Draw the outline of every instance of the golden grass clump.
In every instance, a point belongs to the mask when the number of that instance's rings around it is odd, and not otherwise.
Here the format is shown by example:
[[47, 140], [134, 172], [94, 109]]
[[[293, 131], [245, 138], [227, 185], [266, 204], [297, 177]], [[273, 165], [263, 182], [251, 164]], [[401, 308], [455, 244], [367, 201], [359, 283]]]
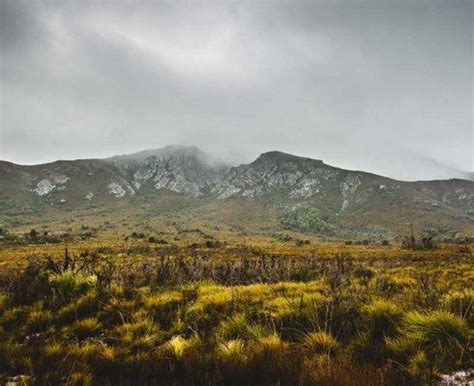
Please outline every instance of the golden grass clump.
[[153, 318], [156, 321], [163, 327], [169, 327], [176, 318], [176, 312], [183, 301], [183, 296], [181, 292], [177, 291], [167, 291], [165, 292], [144, 297], [143, 302], [145, 308]]
[[193, 336], [189, 338], [185, 338], [180, 335], [176, 335], [169, 340], [163, 347], [163, 351], [166, 356], [178, 361], [182, 360], [187, 353], [192, 349], [196, 348], [200, 344], [200, 340], [197, 336]]
[[118, 339], [118, 343], [124, 350], [136, 353], [149, 351], [158, 345], [163, 338], [163, 333], [156, 324], [149, 320], [144, 320], [127, 323], [117, 326], [114, 330], [114, 336]]
[[220, 343], [219, 343], [217, 347], [217, 352], [220, 359], [225, 363], [229, 365], [238, 366], [244, 366], [247, 361], [248, 357], [245, 348], [245, 342], [241, 339], [235, 339]]
[[116, 349], [107, 345], [100, 341], [86, 341], [79, 344], [71, 345], [68, 349], [68, 355], [70, 355], [73, 362], [83, 365], [87, 370], [92, 370], [92, 371], [98, 380], [106, 374], [109, 374], [117, 369], [120, 365]]
[[58, 323], [63, 324], [71, 323], [76, 320], [90, 316], [96, 314], [99, 308], [99, 295], [96, 290], [93, 289], [82, 295], [72, 302], [59, 309], [56, 314], [55, 318]]
[[454, 291], [449, 293], [444, 297], [443, 302], [446, 309], [450, 312], [464, 319], [469, 323], [471, 328], [474, 328], [474, 289], [467, 289], [460, 291]]
[[[419, 358], [425, 358], [423, 362], [423, 366], [440, 371], [447, 371], [472, 364], [471, 349], [473, 333], [464, 319], [445, 311], [435, 311], [430, 313], [410, 312], [405, 315], [404, 322], [400, 330], [400, 337], [393, 339], [387, 341], [389, 348], [395, 352], [406, 356], [411, 364], [420, 362]], [[422, 366], [418, 365], [413, 368]]]
[[92, 374], [88, 372], [83, 370], [84, 371], [76, 371], [70, 374], [70, 376], [68, 380], [67, 386], [90, 386], [94, 385], [94, 379]]
[[81, 339], [85, 339], [90, 337], [97, 336], [100, 332], [102, 328], [102, 324], [94, 317], [90, 317], [78, 321], [73, 324], [68, 330], [72, 332], [77, 338]]
[[296, 320], [300, 320], [306, 307], [306, 303], [304, 301], [304, 297], [300, 295], [301, 296], [297, 296], [285, 297], [281, 296], [268, 300], [265, 304], [265, 309], [268, 310], [269, 314], [277, 323], [281, 323], [286, 324], [294, 322]]
[[404, 334], [424, 351], [432, 358], [436, 357], [437, 362], [444, 365], [450, 363], [462, 360], [472, 340], [472, 332], [469, 328], [465, 320], [448, 312], [442, 311], [436, 311], [429, 314], [424, 314], [416, 312], [411, 312], [406, 315], [406, 323], [404, 329]]
[[288, 343], [283, 341], [279, 336], [275, 334], [270, 335], [261, 337], [255, 342], [253, 354], [254, 357], [258, 357], [273, 361], [273, 365], [275, 365], [283, 359], [283, 356], [287, 354], [289, 347], [290, 347]]
[[75, 293], [79, 291], [84, 291], [97, 285], [97, 277], [94, 275], [83, 275], [79, 273], [75, 273], [69, 270], [63, 271], [65, 272], [51, 274], [49, 277], [49, 281], [52, 287], [64, 295], [69, 295]]
[[7, 304], [8, 298], [6, 294], [1, 294], [0, 292], [0, 315], [4, 312], [7, 307]]
[[7, 337], [0, 333], [0, 371], [4, 372], [8, 370], [23, 371], [27, 369], [32, 370], [30, 365], [31, 359], [25, 355], [25, 351], [24, 346], [15, 340]]
[[115, 330], [118, 335], [125, 336], [129, 336], [134, 338], [145, 335], [156, 334], [160, 331], [157, 325], [150, 320], [145, 319], [143, 320], [138, 320], [134, 322], [125, 323], [116, 327]]
[[50, 327], [52, 319], [52, 312], [48, 310], [33, 310], [29, 312], [26, 322], [26, 330], [30, 333], [45, 331]]
[[133, 300], [124, 299], [120, 297], [110, 297], [107, 303], [101, 306], [101, 320], [111, 325], [124, 323], [127, 321], [132, 320], [133, 315], [136, 311], [138, 307], [137, 301], [132, 299]]
[[383, 299], [379, 299], [362, 308], [365, 315], [370, 340], [378, 342], [382, 342], [386, 337], [393, 337], [403, 317], [403, 311], [394, 303]]
[[29, 311], [27, 307], [14, 307], [4, 311], [0, 318], [0, 325], [6, 330], [11, 330], [16, 328], [25, 323], [27, 319]]
[[54, 340], [47, 343], [44, 346], [40, 348], [41, 356], [41, 360], [35, 363], [35, 368], [50, 369], [52, 374], [45, 374], [48, 376], [54, 376], [54, 372], [60, 372], [63, 368], [67, 367], [67, 363], [70, 358], [70, 347], [62, 342], [58, 340]]
[[313, 332], [309, 333], [304, 337], [302, 342], [303, 346], [308, 353], [315, 355], [324, 355], [330, 357], [335, 356], [339, 349], [339, 345], [335, 338], [330, 334], [326, 332], [321, 331], [317, 332]]
[[221, 287], [213, 286], [210, 288], [206, 288], [198, 294], [198, 298], [187, 309], [184, 315], [185, 319], [188, 324], [192, 325], [194, 330], [199, 331], [206, 335], [211, 335], [213, 330], [223, 318], [230, 314], [235, 305], [231, 290]]
[[206, 286], [198, 291], [198, 297], [195, 303], [187, 310], [191, 313], [219, 313], [224, 311], [229, 304], [233, 299], [233, 295], [231, 289], [225, 287], [217, 286]]
[[240, 313], [236, 313], [230, 318], [221, 322], [217, 329], [216, 333], [218, 337], [224, 340], [244, 339], [245, 340], [256, 339], [266, 334], [263, 327], [259, 325], [250, 323], [246, 318], [244, 314]]
[[167, 291], [162, 293], [148, 295], [143, 299], [143, 303], [146, 308], [151, 309], [157, 312], [173, 307], [180, 304], [183, 300], [183, 296], [181, 292], [177, 291]]

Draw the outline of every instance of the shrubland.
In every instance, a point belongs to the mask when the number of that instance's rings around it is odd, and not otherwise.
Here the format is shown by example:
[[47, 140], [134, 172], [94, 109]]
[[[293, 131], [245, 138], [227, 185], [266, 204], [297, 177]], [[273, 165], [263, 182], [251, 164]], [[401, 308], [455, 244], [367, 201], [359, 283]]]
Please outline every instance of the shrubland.
[[445, 246], [435, 249], [403, 249], [393, 246], [348, 246], [331, 244], [318, 246], [313, 243], [266, 243], [257, 241], [251, 245], [212, 241], [182, 245], [157, 245], [141, 238], [127, 244], [111, 243], [100, 246], [84, 240], [61, 251], [59, 244], [37, 250], [28, 257], [10, 249], [2, 249], [2, 258], [10, 263], [0, 265], [0, 379], [22, 375], [22, 383], [38, 385], [404, 385], [436, 384], [442, 375], [473, 368], [473, 333], [474, 267], [471, 249]]

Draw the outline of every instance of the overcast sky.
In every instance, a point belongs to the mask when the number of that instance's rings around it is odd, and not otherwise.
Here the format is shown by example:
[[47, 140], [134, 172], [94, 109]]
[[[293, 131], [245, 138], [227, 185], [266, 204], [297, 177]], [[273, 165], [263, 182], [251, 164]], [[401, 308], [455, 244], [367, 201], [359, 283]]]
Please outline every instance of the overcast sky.
[[234, 162], [249, 162], [261, 152], [275, 149], [320, 159], [332, 165], [353, 169], [361, 169], [403, 179], [448, 178], [473, 169], [473, 17], [471, 1], [359, 1], [355, 0], [230, 2], [222, 1], [184, 2], [144, 1], [38, 1], [0, 0], [1, 84], [0, 158], [18, 163], [38, 163], [60, 159], [102, 157], [173, 144], [192, 144]]

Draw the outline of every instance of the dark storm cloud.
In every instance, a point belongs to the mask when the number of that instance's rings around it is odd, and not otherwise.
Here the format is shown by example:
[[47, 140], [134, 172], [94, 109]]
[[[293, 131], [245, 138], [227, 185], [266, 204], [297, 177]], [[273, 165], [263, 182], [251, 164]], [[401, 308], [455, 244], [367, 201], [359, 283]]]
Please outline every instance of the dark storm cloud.
[[63, 158], [107, 156], [175, 143], [192, 144], [236, 162], [249, 161], [261, 152], [276, 149], [321, 159], [334, 165], [371, 171], [406, 179], [456, 176], [459, 170], [473, 170], [472, 97], [472, 2], [420, 1], [206, 2], [53, 2], [0, 0], [1, 90], [0, 158], [25, 163], [34, 163]]

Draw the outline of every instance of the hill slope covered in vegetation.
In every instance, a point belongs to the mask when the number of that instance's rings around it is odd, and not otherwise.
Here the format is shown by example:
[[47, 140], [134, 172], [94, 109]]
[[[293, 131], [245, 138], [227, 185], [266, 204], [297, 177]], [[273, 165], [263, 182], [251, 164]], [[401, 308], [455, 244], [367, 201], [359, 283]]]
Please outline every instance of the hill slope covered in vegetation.
[[461, 234], [470, 236], [474, 234], [474, 181], [456, 179], [441, 181], [404, 182], [365, 172], [345, 170], [330, 166], [319, 160], [299, 157], [275, 151], [264, 153], [251, 163], [233, 167], [206, 154], [195, 147], [171, 146], [165, 148], [104, 159], [61, 161], [36, 166], [23, 166], [0, 161], [0, 223], [9, 228], [19, 228], [37, 223], [72, 224], [79, 217], [81, 223], [88, 223], [101, 216], [118, 225], [122, 219], [144, 223], [151, 220], [161, 227], [167, 216], [177, 216], [203, 224], [218, 224], [253, 232], [273, 232], [288, 229], [293, 231], [333, 236], [362, 235], [388, 237], [406, 233], [411, 223], [418, 229], [428, 229], [436, 234], [449, 235]]

